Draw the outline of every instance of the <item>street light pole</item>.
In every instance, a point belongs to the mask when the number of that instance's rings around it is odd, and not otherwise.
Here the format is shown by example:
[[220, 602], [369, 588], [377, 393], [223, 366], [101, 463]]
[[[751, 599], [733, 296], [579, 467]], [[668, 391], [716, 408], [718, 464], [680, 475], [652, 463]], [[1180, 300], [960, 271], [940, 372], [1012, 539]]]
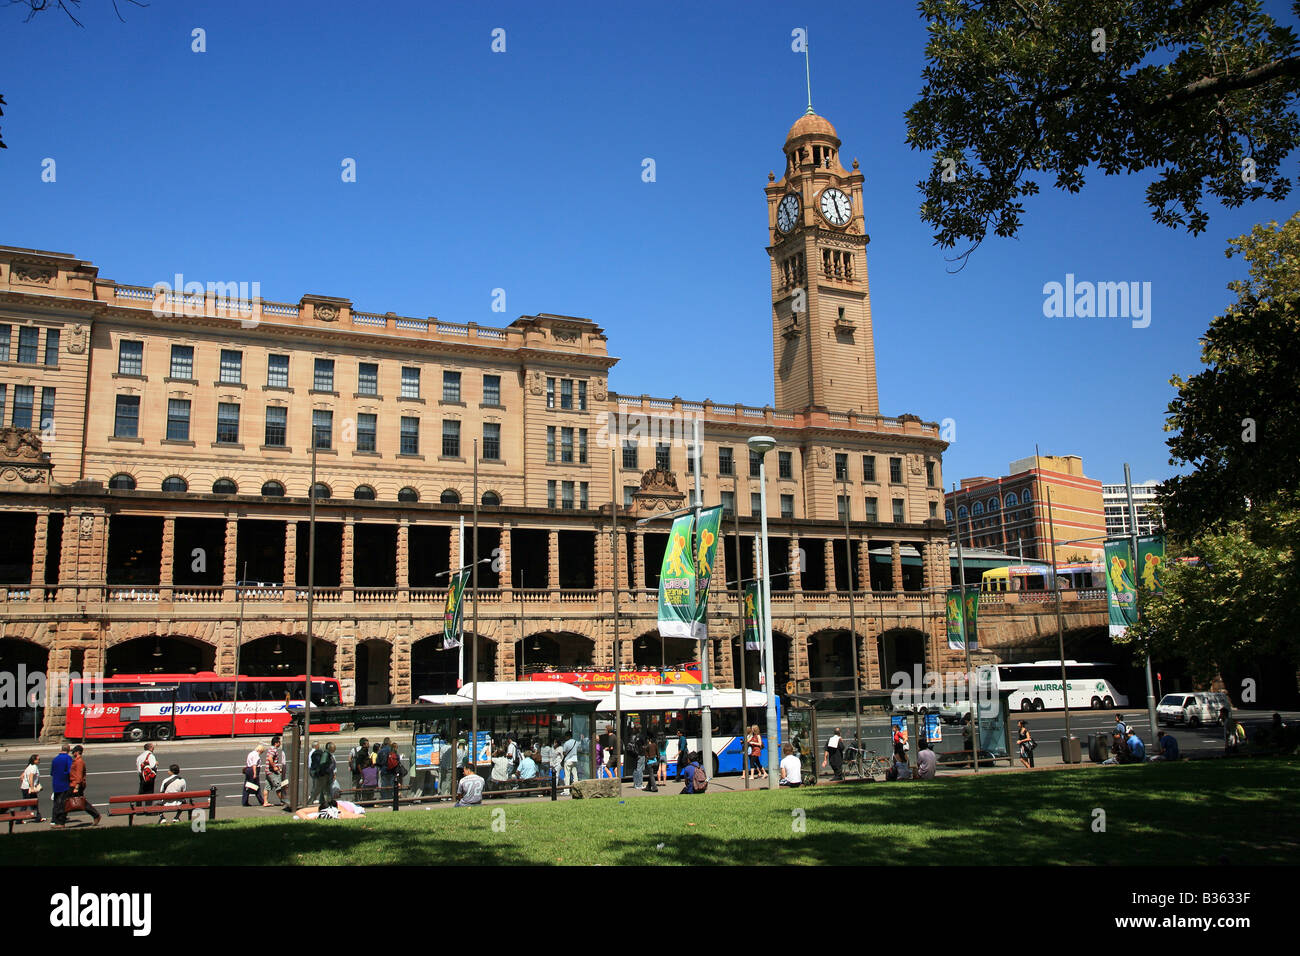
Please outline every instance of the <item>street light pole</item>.
[[473, 507], [472, 536], [472, 623], [471, 674], [473, 687], [471, 709], [471, 736], [468, 748], [471, 760], [470, 767], [476, 770], [478, 763], [478, 668], [478, 648], [477, 613], [479, 578], [478, 521], [478, 441], [476, 437], [472, 443], [473, 453]]
[[[962, 641], [968, 685], [968, 702], [971, 706], [972, 738], [972, 753], [973, 769], [976, 774], [979, 770], [979, 762], [978, 758], [980, 729], [979, 721], [980, 713], [978, 694], [972, 693], [969, 685], [972, 672], [969, 645], [969, 638], [966, 628], [966, 585], [964, 571], [964, 562], [960, 526], [960, 518], [956, 517], [955, 524], [959, 579], [959, 593], [962, 627]], [[954, 482], [954, 507], [956, 507], [956, 495], [957, 487]]]
[[[844, 517], [846, 549], [846, 563], [848, 582], [850, 621], [850, 632], [853, 666], [855, 717], [855, 747], [861, 750], [861, 710], [858, 647], [858, 638], [856, 634], [856, 622], [851, 538], [849, 525], [851, 504], [848, 492], [846, 476], [843, 481]], [[924, 600], [921, 607], [924, 611]]]
[[[1133, 568], [1132, 575], [1135, 593], [1139, 579], [1137, 566], [1138, 546], [1138, 523], [1136, 507], [1134, 502], [1129, 464], [1126, 462], [1124, 467], [1126, 492], [1130, 521], [1130, 537]], [[1158, 726], [1153, 682], [1149, 638], [1146, 643], [1145, 677], [1148, 700], [1148, 714], [1150, 722], [1150, 733], [1154, 734]]]
[[[741, 557], [740, 530], [738, 511], [738, 476], [733, 483], [736, 505], [733, 509], [735, 540], [735, 553], [736, 597], [740, 632], [739, 645], [740, 665], [739, 679], [741, 694], [742, 726], [742, 748], [741, 753], [742, 773], [746, 790], [750, 787], [750, 769], [748, 759], [748, 746], [747, 673], [747, 625], [744, 610], [742, 578], [743, 572]], [[735, 670], [735, 656], [733, 652], [733, 673]]]
[[768, 540], [765, 455], [776, 446], [775, 439], [768, 436], [754, 436], [747, 440], [748, 447], [760, 455], [760, 507], [762, 554], [762, 580], [763, 634], [765, 658], [764, 665], [766, 688], [766, 715], [768, 747], [768, 773], [769, 789], [775, 790], [780, 786], [775, 743], [779, 735], [776, 716], [775, 697], [776, 691], [773, 670], [773, 640], [771, 618], [771, 596], [768, 554], [769, 547]]
[[[711, 655], [711, 643], [707, 633], [707, 606], [704, 621], [700, 622], [705, 630], [705, 637], [701, 643], [702, 708], [701, 721], [702, 754], [701, 759], [707, 775], [713, 775], [712, 716], [711, 699], [712, 693], [710, 659]], [[692, 454], [694, 458], [694, 487], [693, 524], [694, 534], [698, 534], [699, 521], [702, 509], [701, 472], [701, 449], [700, 420], [698, 416], [694, 418], [694, 428]], [[661, 648], [665, 641], [660, 636]]]
[[613, 598], [613, 624], [614, 688], [616, 718], [615, 727], [615, 750], [611, 762], [617, 773], [619, 799], [623, 794], [621, 680], [619, 620], [620, 581], [618, 538], [618, 506], [616, 496], [616, 461], [617, 451], [611, 450], [611, 505], [612, 527], [612, 555], [614, 575]]
[[314, 421], [311, 431], [311, 484], [309, 490], [309, 538], [306, 634], [304, 724], [303, 747], [299, 759], [307, 758], [306, 772], [302, 774], [305, 789], [303, 805], [310, 795], [310, 753], [312, 650], [313, 617], [314, 605], [315, 531], [318, 435]]

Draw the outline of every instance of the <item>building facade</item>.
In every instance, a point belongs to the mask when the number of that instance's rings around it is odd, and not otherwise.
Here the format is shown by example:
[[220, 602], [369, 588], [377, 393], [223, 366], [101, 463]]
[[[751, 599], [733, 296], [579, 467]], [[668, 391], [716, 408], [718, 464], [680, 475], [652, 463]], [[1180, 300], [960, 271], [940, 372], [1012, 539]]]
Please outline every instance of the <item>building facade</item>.
[[[1102, 488], [1106, 533], [1109, 538], [1122, 537], [1132, 534], [1126, 484], [1105, 484]], [[1137, 514], [1138, 534], [1143, 535], [1157, 533], [1164, 528], [1156, 506], [1156, 499], [1159, 482], [1152, 480], [1139, 484], [1132, 484], [1133, 501]]]
[[988, 548], [1036, 561], [1052, 560], [1052, 534], [1054, 529], [1057, 561], [1065, 564], [1073, 557], [1100, 560], [1107, 529], [1103, 520], [1101, 483], [1084, 475], [1081, 457], [1042, 455], [1009, 463], [1007, 476], [994, 478], [985, 476], [962, 479], [958, 489], [945, 494], [945, 522], [951, 533], [960, 534], [963, 547]]
[[[759, 407], [615, 393], [605, 330], [586, 318], [529, 314], [499, 328], [360, 310], [349, 299], [308, 293], [294, 302], [269, 301], [230, 286], [127, 285], [101, 276], [94, 264], [70, 255], [0, 246], [0, 596], [2, 660], [56, 673], [220, 672], [302, 673], [309, 557], [314, 557], [314, 670], [341, 678], [346, 698], [364, 703], [401, 702], [456, 687], [458, 654], [441, 649], [446, 572], [480, 557], [477, 601], [467, 609], [466, 640], [477, 640], [480, 679], [513, 679], [538, 668], [613, 667], [616, 639], [623, 665], [669, 666], [708, 657], [715, 683], [758, 686], [756, 653], [742, 662], [735, 595], [714, 587], [710, 644], [658, 638], [654, 601], [668, 524], [633, 521], [684, 506], [698, 467], [704, 503], [728, 508], [715, 581], [755, 574], [760, 468], [745, 439], [769, 433], [778, 445], [766, 458], [778, 689], [851, 687], [855, 659], [863, 686], [880, 687], [898, 669], [958, 666], [943, 639], [942, 592], [949, 579], [947, 534], [940, 519], [942, 442], [935, 423], [878, 413], [860, 173], [839, 166], [836, 132], [821, 116], [797, 121], [785, 142], [786, 176], [768, 182], [777, 405]], [[41, 717], [47, 735], [60, 732], [63, 714], [51, 706]], [[924, 556], [918, 567], [903, 568], [904, 546]], [[315, 497], [315, 550], [309, 555], [308, 517]], [[894, 556], [888, 565], [869, 559], [883, 546]]]

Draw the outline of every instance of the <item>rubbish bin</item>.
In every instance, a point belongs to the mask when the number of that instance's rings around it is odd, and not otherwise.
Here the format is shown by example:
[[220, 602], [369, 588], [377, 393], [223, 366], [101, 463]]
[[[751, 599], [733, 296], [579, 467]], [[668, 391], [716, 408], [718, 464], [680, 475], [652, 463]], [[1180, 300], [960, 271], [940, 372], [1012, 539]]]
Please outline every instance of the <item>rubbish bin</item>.
[[1060, 740], [1061, 746], [1061, 751], [1063, 762], [1076, 764], [1081, 762], [1081, 742], [1079, 738], [1071, 736], [1067, 738], [1063, 736]]
[[1110, 745], [1110, 738], [1108, 734], [1104, 733], [1094, 733], [1089, 738], [1089, 756], [1093, 763], [1102, 763], [1109, 757]]

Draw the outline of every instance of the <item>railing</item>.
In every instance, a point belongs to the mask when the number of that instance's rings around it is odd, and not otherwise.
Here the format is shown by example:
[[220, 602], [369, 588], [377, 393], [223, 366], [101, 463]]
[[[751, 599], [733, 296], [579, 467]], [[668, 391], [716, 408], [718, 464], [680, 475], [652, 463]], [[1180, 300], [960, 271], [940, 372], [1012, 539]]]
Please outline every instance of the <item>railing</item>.
[[156, 587], [143, 587], [135, 586], [123, 587], [109, 586], [108, 591], [108, 601], [129, 601], [152, 602], [158, 601], [160, 588]]
[[[216, 603], [222, 601], [224, 588], [217, 586], [206, 586], [202, 587], [173, 587], [173, 600], [183, 602]], [[243, 593], [246, 600], [261, 600], [261, 597], [252, 597], [248, 592], [253, 589], [240, 589]]]
[[1098, 600], [1106, 598], [1106, 588], [1090, 588], [1088, 589], [1076, 589], [1075, 594], [1077, 600]]
[[395, 328], [402, 330], [408, 330], [427, 331], [429, 324], [427, 320], [399, 316], [395, 318]]
[[296, 316], [299, 314], [299, 306], [285, 303], [279, 303], [262, 301], [262, 314], [267, 315]]
[[[341, 602], [342, 594], [342, 588], [313, 588], [314, 601], [324, 603], [337, 603]], [[308, 598], [308, 589], [304, 587], [298, 587], [296, 590], [296, 600], [305, 602]]]
[[383, 327], [387, 327], [387, 317], [379, 314], [353, 311], [352, 316], [353, 324], [366, 326]]
[[355, 590], [354, 600], [359, 603], [395, 603], [397, 599], [397, 590], [390, 588], [359, 588]]
[[468, 327], [464, 325], [455, 324], [440, 322], [436, 322], [436, 330], [438, 334], [457, 336], [464, 337], [468, 337]]
[[156, 294], [152, 288], [118, 284], [115, 289], [115, 296], [120, 299], [145, 300], [152, 302]]
[[505, 339], [507, 336], [506, 330], [502, 329], [477, 327], [476, 330], [476, 337], [490, 339]]
[[31, 588], [27, 587], [19, 587], [15, 588], [0, 588], [0, 593], [3, 593], [5, 601], [22, 601], [26, 602], [31, 600]]
[[560, 599], [561, 603], [587, 603], [596, 601], [597, 593], [595, 590], [560, 590]]

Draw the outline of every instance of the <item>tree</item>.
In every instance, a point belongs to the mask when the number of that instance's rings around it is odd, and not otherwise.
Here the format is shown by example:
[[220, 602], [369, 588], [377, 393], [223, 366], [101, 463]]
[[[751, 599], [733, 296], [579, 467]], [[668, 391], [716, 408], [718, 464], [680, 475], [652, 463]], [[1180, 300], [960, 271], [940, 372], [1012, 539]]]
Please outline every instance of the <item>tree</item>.
[[[1294, 107], [1300, 88], [1300, 60], [1295, 33], [1262, 13], [1257, 0], [922, 0], [918, 11], [930, 22], [921, 98], [906, 112], [909, 145], [933, 153], [932, 175], [918, 184], [924, 198], [921, 214], [941, 247], [969, 244], [959, 258], [968, 257], [991, 230], [1004, 238], [1018, 234], [1025, 197], [1039, 193], [1039, 179], [1054, 175], [1054, 187], [1077, 194], [1093, 166], [1108, 174], [1147, 172], [1156, 174], [1146, 193], [1154, 220], [1198, 234], [1210, 218], [1202, 205], [1207, 195], [1232, 208], [1257, 198], [1284, 199], [1294, 184], [1282, 164], [1300, 141], [1300, 123]], [[1293, 12], [1300, 17], [1300, 0], [1293, 0]]]

